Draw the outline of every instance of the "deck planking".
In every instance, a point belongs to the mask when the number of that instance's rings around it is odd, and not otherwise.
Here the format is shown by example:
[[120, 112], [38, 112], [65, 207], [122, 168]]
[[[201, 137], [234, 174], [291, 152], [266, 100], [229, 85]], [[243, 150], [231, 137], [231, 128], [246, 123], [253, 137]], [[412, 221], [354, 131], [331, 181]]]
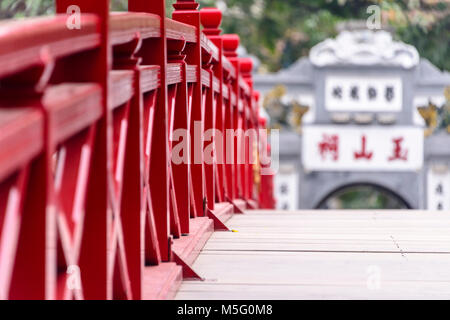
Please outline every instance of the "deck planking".
[[239, 299], [450, 299], [450, 214], [420, 211], [301, 211], [297, 212], [247, 211], [245, 215], [235, 215], [226, 224], [237, 232], [215, 232], [195, 262], [193, 267], [206, 281], [183, 281], [175, 299], [216, 299], [220, 300]]

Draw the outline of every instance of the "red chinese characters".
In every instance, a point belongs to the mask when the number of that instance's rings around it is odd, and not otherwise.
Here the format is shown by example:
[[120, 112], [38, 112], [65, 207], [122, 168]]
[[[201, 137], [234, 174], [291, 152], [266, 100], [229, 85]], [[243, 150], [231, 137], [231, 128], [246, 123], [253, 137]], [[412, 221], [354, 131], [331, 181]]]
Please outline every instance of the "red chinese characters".
[[327, 154], [330, 154], [333, 161], [337, 161], [339, 158], [339, 136], [337, 135], [333, 135], [323, 134], [323, 139], [318, 145], [320, 154], [323, 160], [327, 159], [326, 158]]
[[[385, 154], [384, 158], [386, 162], [401, 161], [408, 161], [408, 149], [403, 146], [404, 142], [404, 137], [392, 138], [393, 149], [391, 153], [389, 153], [389, 144], [385, 144], [387, 149], [377, 151], [369, 148], [368, 143], [370, 137], [365, 134], [359, 137], [360, 141], [359, 147], [353, 151], [353, 160], [366, 160], [367, 162], [380, 161], [380, 155], [378, 155], [378, 159], [374, 159], [376, 152], [383, 154]], [[322, 161], [330, 160], [336, 162], [340, 160], [340, 152], [347, 152], [351, 150], [339, 150], [339, 144], [340, 136], [337, 134], [322, 134], [322, 139], [317, 144], [319, 153]], [[370, 139], [378, 139], [378, 137], [373, 137]], [[341, 160], [346, 158], [344, 156]]]
[[398, 160], [407, 161], [408, 154], [408, 150], [403, 150], [401, 145], [404, 139], [403, 137], [399, 138], [396, 138], [392, 139], [393, 144], [394, 142], [394, 147], [392, 156], [387, 160], [392, 161]]
[[373, 155], [373, 153], [372, 151], [368, 152], [366, 146], [366, 139], [367, 139], [365, 135], [363, 135], [361, 139], [361, 151], [357, 152], [354, 152], [354, 158], [357, 159], [364, 159], [371, 160]]

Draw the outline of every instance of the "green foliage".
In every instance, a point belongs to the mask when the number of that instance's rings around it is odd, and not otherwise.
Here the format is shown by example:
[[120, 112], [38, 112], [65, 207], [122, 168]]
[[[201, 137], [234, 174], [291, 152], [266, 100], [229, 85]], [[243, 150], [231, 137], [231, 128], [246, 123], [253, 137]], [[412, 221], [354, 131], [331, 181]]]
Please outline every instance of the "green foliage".
[[317, 0], [243, 0], [231, 0], [226, 2], [228, 7], [225, 17], [223, 27], [226, 32], [239, 33], [243, 43], [249, 52], [257, 55], [262, 61], [268, 71], [274, 71], [286, 67], [308, 52], [311, 47], [329, 37], [336, 36], [335, 26], [337, 22], [351, 18], [361, 18], [366, 9], [372, 2], [367, 0], [352, 2], [352, 5], [340, 5], [337, 1]]
[[41, 15], [49, 14], [53, 12], [53, 0], [0, 0], [0, 19], [7, 19], [15, 17], [21, 17]]
[[430, 60], [430, 61], [441, 69], [450, 70], [450, 14], [447, 14], [446, 16], [435, 23], [431, 28], [425, 27], [420, 24], [409, 24], [406, 26], [397, 27], [397, 37], [401, 40], [415, 46], [422, 56]]
[[370, 185], [355, 185], [357, 186], [352, 186], [342, 189], [331, 195], [325, 202], [321, 204], [321, 209], [340, 209], [351, 210], [356, 209], [360, 210], [369, 209], [373, 210], [378, 209], [407, 209], [405, 203], [396, 195], [389, 191]]
[[[258, 56], [262, 61], [266, 71], [276, 71], [289, 65], [302, 56], [307, 55], [311, 47], [327, 38], [336, 36], [336, 23], [348, 20], [367, 19], [369, 15], [366, 10], [370, 5], [378, 4], [382, 10], [383, 22], [394, 27], [397, 38], [416, 47], [421, 55], [440, 68], [450, 70], [450, 44], [450, 18], [448, 4], [440, 3], [434, 4], [429, 1], [398, 0], [228, 0], [223, 27], [224, 31], [228, 33], [237, 33], [241, 36], [242, 42], [248, 51]], [[213, 1], [209, 0], [208, 5]]]

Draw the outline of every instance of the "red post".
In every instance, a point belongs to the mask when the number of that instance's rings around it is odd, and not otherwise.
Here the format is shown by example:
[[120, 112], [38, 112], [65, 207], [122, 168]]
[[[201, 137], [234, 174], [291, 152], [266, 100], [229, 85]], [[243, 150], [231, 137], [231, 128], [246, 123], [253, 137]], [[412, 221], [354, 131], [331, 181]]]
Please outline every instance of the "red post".
[[250, 185], [251, 197], [259, 208], [259, 201], [258, 197], [261, 179], [260, 174], [260, 163], [259, 156], [260, 134], [259, 130], [261, 129], [259, 121], [259, 113], [260, 93], [257, 91], [253, 91], [253, 102], [252, 106], [253, 108], [252, 117], [251, 121], [253, 126], [257, 133], [257, 139], [255, 147], [255, 157], [256, 155], [255, 163], [252, 167], [252, 171]]
[[[210, 87], [203, 89], [206, 91], [205, 100], [204, 120], [204, 135], [203, 139], [204, 141], [203, 148], [205, 157], [209, 157], [208, 161], [204, 158], [205, 187], [206, 203], [206, 208], [214, 212], [215, 204], [215, 179], [216, 181], [215, 172], [215, 152], [210, 152], [212, 148], [210, 147], [215, 144], [215, 140], [213, 131], [215, 128], [216, 102], [214, 88], [214, 78], [212, 69], [211, 60], [203, 64], [203, 68], [208, 72]], [[208, 131], [208, 138], [205, 134]]]
[[[202, 73], [202, 62], [201, 33], [200, 12], [197, 10], [199, 5], [195, 0], [178, 0], [174, 5], [175, 10], [172, 16], [173, 19], [196, 27], [196, 34], [197, 42], [186, 49], [187, 56], [186, 61], [189, 65], [195, 65], [197, 68], [197, 77], [198, 81], [193, 86], [191, 116], [190, 122], [191, 130], [191, 167], [194, 216], [205, 216], [204, 207], [206, 199], [203, 158], [203, 149], [204, 107], [201, 77]], [[200, 141], [194, 137], [196, 124], [202, 133]]]
[[[181, 70], [182, 82], [177, 85], [176, 95], [173, 113], [173, 131], [182, 130], [181, 132], [189, 132], [190, 128], [189, 123], [189, 86], [187, 80], [187, 70], [186, 55], [182, 53], [185, 49], [186, 41], [173, 41], [169, 42], [169, 61], [175, 63], [181, 63]], [[173, 186], [175, 194], [181, 234], [189, 234], [190, 230], [189, 226], [190, 216], [190, 194], [191, 190], [190, 183], [190, 163], [186, 163], [184, 158], [181, 163], [175, 163], [171, 160], [171, 165], [173, 177]], [[189, 138], [180, 136], [175, 137], [172, 131], [173, 138], [182, 146], [189, 145], [189, 141], [180, 141]], [[186, 155], [177, 150], [173, 150], [174, 155], [185, 158]]]
[[256, 142], [256, 136], [252, 122], [254, 110], [253, 109], [253, 83], [252, 79], [253, 61], [249, 58], [240, 58], [240, 70], [244, 80], [250, 88], [250, 95], [242, 97], [244, 104], [242, 113], [243, 121], [243, 128], [246, 132], [243, 139], [242, 144], [243, 152], [245, 156], [245, 163], [241, 168], [241, 181], [243, 182], [244, 198], [248, 204], [252, 197], [251, 195], [253, 184], [252, 185], [253, 175], [253, 167], [252, 163], [254, 143]]
[[216, 170], [217, 174], [215, 175], [216, 181], [215, 185], [216, 189], [215, 193], [220, 203], [225, 199], [226, 178], [224, 161], [225, 163], [225, 119], [226, 105], [224, 99], [224, 95], [223, 91], [224, 87], [223, 45], [222, 36], [220, 36], [221, 30], [219, 29], [222, 19], [222, 12], [216, 8], [205, 8], [201, 10], [201, 21], [204, 28], [203, 32], [212, 42], [218, 48], [219, 56], [219, 60], [216, 66], [214, 66], [214, 75], [219, 81], [219, 91], [215, 108], [215, 119], [214, 128], [220, 132], [222, 136], [216, 137], [216, 155], [218, 164], [216, 166]]
[[[25, 163], [6, 179], [0, 186], [0, 214], [2, 214], [1, 246], [0, 257], [0, 299], [55, 299], [56, 261], [56, 251], [55, 218], [52, 176], [51, 167], [52, 147], [49, 127], [50, 119], [42, 103], [43, 89], [36, 89], [37, 85], [51, 65], [51, 61], [44, 57], [39, 66], [23, 73], [16, 78], [2, 79], [2, 85], [0, 89], [0, 107], [6, 107], [9, 111], [15, 107], [30, 107], [38, 110], [33, 114], [35, 119], [39, 113], [39, 129], [36, 133], [33, 143], [40, 145], [37, 155]], [[32, 115], [25, 115], [20, 119], [23, 124], [29, 123]], [[4, 154], [5, 150], [1, 150], [0, 159], [9, 156]]]
[[56, 13], [66, 13], [69, 6], [76, 5], [80, 7], [81, 13], [95, 13], [100, 19], [100, 32], [101, 42], [100, 47], [93, 52], [92, 62], [92, 68], [85, 68], [84, 75], [79, 75], [86, 81], [92, 81], [98, 83], [102, 89], [103, 116], [99, 121], [96, 135], [91, 174], [87, 194], [84, 232], [85, 236], [83, 240], [80, 259], [80, 266], [81, 276], [84, 287], [84, 294], [86, 299], [106, 299], [108, 290], [107, 283], [107, 258], [108, 247], [107, 243], [109, 234], [108, 225], [108, 211], [109, 207], [108, 188], [108, 178], [111, 168], [111, 152], [108, 138], [111, 133], [111, 115], [109, 111], [108, 92], [108, 78], [112, 60], [111, 49], [109, 42], [109, 0], [92, 1], [88, 0], [56, 0]]
[[[141, 299], [143, 290], [144, 242], [143, 226], [145, 222], [145, 210], [143, 198], [144, 176], [143, 132], [142, 128], [143, 118], [143, 96], [141, 79], [142, 75], [142, 69], [140, 65], [140, 60], [136, 55], [141, 46], [142, 41], [139, 32], [131, 42], [114, 47], [114, 69], [131, 71], [133, 75], [133, 88], [134, 94], [131, 100], [114, 112], [114, 118], [118, 118], [114, 122], [118, 124], [117, 129], [120, 135], [124, 134], [121, 129], [126, 125], [124, 154], [120, 153], [120, 147], [117, 157], [123, 157], [123, 167], [120, 178], [121, 186], [117, 201], [120, 205], [120, 212], [114, 219], [120, 218], [123, 231], [123, 241], [120, 236], [113, 245], [118, 246], [118, 256], [125, 256], [128, 279], [123, 272], [115, 277], [123, 277], [130, 282], [130, 293], [133, 300]], [[119, 136], [119, 146], [123, 137]]]
[[169, 201], [169, 167], [168, 163], [169, 159], [167, 144], [168, 144], [168, 103], [167, 64], [167, 42], [165, 22], [165, 0], [148, 1], [146, 0], [129, 0], [129, 11], [152, 13], [161, 17], [160, 28], [161, 36], [153, 41], [152, 46], [145, 46], [141, 49], [143, 60], [143, 64], [152, 64], [160, 66], [160, 87], [158, 92], [156, 106], [154, 115], [155, 119], [152, 133], [153, 139], [151, 146], [150, 169], [150, 190], [157, 234], [162, 260], [167, 262], [170, 258], [169, 253], [170, 244], [172, 240], [169, 236], [170, 232]]
[[[240, 66], [236, 51], [239, 45], [240, 40], [238, 35], [233, 34], [223, 36], [223, 43], [224, 53], [234, 67], [236, 72], [234, 81], [232, 82], [230, 94], [234, 94], [236, 100], [234, 108], [231, 111], [231, 118], [228, 122], [233, 130], [237, 131], [240, 127], [239, 123], [240, 123], [239, 107], [241, 92], [239, 84], [240, 71]], [[233, 173], [232, 180], [233, 191], [232, 194], [234, 200], [241, 196], [241, 186], [239, 186], [239, 171], [240, 173], [238, 162], [238, 145], [240, 142], [239, 136], [234, 138], [234, 150], [227, 150], [227, 154], [232, 152], [234, 156], [231, 165]]]

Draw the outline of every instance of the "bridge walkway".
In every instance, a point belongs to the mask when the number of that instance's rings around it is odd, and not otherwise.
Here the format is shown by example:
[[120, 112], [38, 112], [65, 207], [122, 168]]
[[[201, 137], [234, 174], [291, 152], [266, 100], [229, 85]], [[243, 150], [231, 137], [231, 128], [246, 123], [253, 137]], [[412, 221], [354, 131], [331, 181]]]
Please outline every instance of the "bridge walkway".
[[206, 281], [184, 281], [175, 299], [434, 299], [450, 299], [450, 214], [412, 211], [311, 211], [295, 212], [249, 211], [244, 215], [235, 215], [226, 224], [237, 232], [215, 232], [192, 267], [204, 277]]

